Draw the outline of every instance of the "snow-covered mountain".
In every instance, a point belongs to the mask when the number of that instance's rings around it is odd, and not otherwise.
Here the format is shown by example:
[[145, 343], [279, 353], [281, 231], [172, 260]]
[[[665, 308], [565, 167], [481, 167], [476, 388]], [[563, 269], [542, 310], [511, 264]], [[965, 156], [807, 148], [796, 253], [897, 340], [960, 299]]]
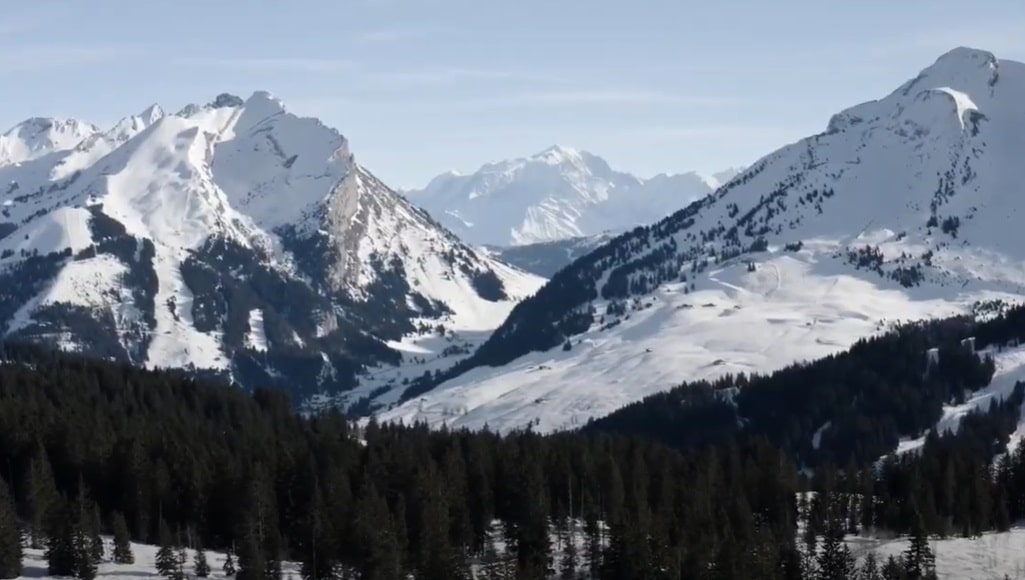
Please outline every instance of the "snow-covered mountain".
[[86, 138], [98, 132], [99, 128], [93, 125], [76, 120], [44, 118], [31, 118], [12, 128], [0, 136], [0, 162], [7, 164], [30, 161], [54, 152], [70, 149]]
[[518, 305], [503, 325], [469, 358], [430, 380], [416, 381], [382, 417], [386, 419], [505, 429], [530, 425], [542, 430], [573, 427], [645, 396], [681, 383], [736, 373], [762, 372], [831, 354], [898, 321], [979, 311], [998, 301], [1018, 301], [1025, 295], [1025, 90], [1025, 64], [1004, 60], [982, 50], [957, 48], [885, 97], [844, 110], [829, 120], [826, 130], [767, 155], [714, 193], [652, 225], [623, 234], [557, 273], [539, 293]]
[[279, 384], [305, 395], [349, 389], [366, 365], [398, 362], [403, 355], [394, 345], [440, 331], [483, 333], [500, 323], [514, 303], [538, 287], [542, 280], [500, 263], [463, 243], [356, 163], [344, 136], [314, 119], [296, 117], [267, 92], [257, 92], [247, 99], [223, 94], [206, 106], [191, 105], [171, 116], [155, 105], [107, 130], [77, 121], [31, 119], [6, 132], [0, 140], [0, 327], [7, 338], [52, 343], [65, 349], [157, 367], [191, 368], [230, 377], [247, 385]]
[[541, 243], [621, 231], [659, 219], [712, 192], [721, 179], [730, 178], [730, 170], [707, 179], [695, 173], [660, 175], [646, 180], [612, 169], [605, 160], [589, 153], [565, 147], [554, 146], [530, 157], [488, 164], [472, 174], [445, 173], [432, 180], [424, 190], [406, 192], [407, 196], [467, 242], [478, 245], [508, 246]]

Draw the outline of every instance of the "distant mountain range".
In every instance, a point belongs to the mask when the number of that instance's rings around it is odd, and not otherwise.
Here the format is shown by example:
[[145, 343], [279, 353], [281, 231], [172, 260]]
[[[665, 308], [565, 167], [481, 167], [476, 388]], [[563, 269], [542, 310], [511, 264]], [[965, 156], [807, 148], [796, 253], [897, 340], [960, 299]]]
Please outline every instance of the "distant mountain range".
[[544, 243], [619, 232], [657, 220], [710, 193], [722, 183], [732, 178], [740, 170], [727, 170], [706, 178], [692, 172], [644, 179], [612, 169], [604, 159], [590, 153], [566, 147], [554, 146], [533, 156], [488, 164], [469, 176], [450, 172], [436, 177], [424, 189], [404, 192], [411, 201], [425, 209], [441, 223], [468, 243], [503, 247]]

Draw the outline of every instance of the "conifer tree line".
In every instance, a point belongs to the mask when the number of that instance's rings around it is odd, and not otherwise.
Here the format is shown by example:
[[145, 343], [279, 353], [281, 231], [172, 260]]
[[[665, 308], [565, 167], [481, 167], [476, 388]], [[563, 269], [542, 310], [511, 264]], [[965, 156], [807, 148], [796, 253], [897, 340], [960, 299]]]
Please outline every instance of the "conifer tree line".
[[29, 538], [45, 549], [54, 573], [90, 579], [102, 554], [99, 533], [115, 535], [114, 556], [127, 560], [124, 538], [159, 545], [159, 573], [174, 580], [209, 566], [185, 561], [183, 547], [231, 551], [235, 575], [242, 580], [280, 578], [283, 560], [300, 561], [304, 578], [470, 578], [472, 563], [485, 562], [483, 573], [491, 577], [544, 578], [587, 570], [608, 578], [689, 577], [701, 570], [718, 569], [717, 577], [780, 577], [794, 558], [796, 470], [784, 455], [761, 442], [683, 453], [659, 445], [618, 437], [450, 432], [372, 424], [358, 432], [337, 412], [304, 419], [281, 392], [260, 390], [249, 396], [239, 390], [201, 384], [176, 373], [150, 372], [7, 345], [0, 368], [0, 473], [14, 491], [7, 505]]
[[996, 368], [992, 359], [979, 350], [1008, 348], [1025, 339], [1025, 307], [1015, 307], [1005, 314], [980, 323], [965, 317], [900, 325], [890, 333], [859, 341], [847, 351], [814, 361], [795, 364], [765, 376], [730, 375], [717, 380], [688, 383], [629, 405], [584, 427], [586, 431], [642, 437], [681, 449], [760, 436], [787, 452], [797, 463], [807, 466], [867, 464], [895, 450], [901, 438], [915, 438], [935, 425], [942, 415], [944, 404], [961, 404], [974, 392], [989, 384]]
[[[992, 464], [1016, 424], [1025, 389], [1018, 387], [1007, 401], [966, 418], [957, 434], [930, 433], [920, 454], [892, 459], [876, 472], [854, 452], [841, 470], [826, 460], [806, 482], [796, 469], [797, 447], [779, 444], [776, 431], [765, 434], [716, 431], [702, 441], [671, 447], [642, 438], [593, 431], [543, 436], [527, 432], [504, 435], [370, 424], [359, 430], [337, 412], [302, 418], [282, 392], [259, 389], [253, 393], [201, 383], [180, 373], [149, 371], [53, 353], [18, 344], [0, 348], [0, 577], [16, 577], [24, 544], [44, 550], [52, 573], [91, 579], [100, 560], [132, 561], [130, 540], [160, 545], [159, 572], [172, 580], [211, 573], [204, 547], [230, 554], [219, 573], [247, 580], [281, 579], [282, 561], [299, 561], [303, 579], [347, 579], [572, 578], [628, 579], [837, 578], [878, 573], [880, 578], [926, 578], [932, 573], [927, 536], [970, 535], [1004, 527], [1025, 514], [1025, 451], [1017, 451]], [[882, 529], [912, 535], [915, 552], [855, 568], [842, 539], [844, 533], [868, 533]], [[951, 348], [946, 382], [952, 398], [991, 372], [985, 361]], [[879, 344], [896, 353], [914, 350], [896, 338]], [[933, 344], [914, 332], [902, 335], [922, 349]], [[799, 491], [816, 490], [815, 499], [798, 506]], [[115, 536], [110, 554], [99, 537], [101, 533]], [[905, 377], [929, 375], [910, 365]]]

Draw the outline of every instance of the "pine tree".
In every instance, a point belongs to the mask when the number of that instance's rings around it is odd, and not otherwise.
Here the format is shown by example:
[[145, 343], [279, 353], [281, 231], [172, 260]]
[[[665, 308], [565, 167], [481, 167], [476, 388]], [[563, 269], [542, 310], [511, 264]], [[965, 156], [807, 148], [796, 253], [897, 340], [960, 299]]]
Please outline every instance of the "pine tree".
[[828, 528], [823, 538], [823, 543], [818, 555], [818, 570], [817, 579], [822, 580], [849, 580], [853, 575], [855, 567], [855, 562], [849, 548], [844, 541], [844, 532], [843, 523], [835, 516], [828, 524]]
[[54, 576], [76, 576], [78, 555], [76, 549], [76, 539], [78, 535], [76, 512], [69, 501], [64, 498], [59, 498], [51, 507], [47, 523], [44, 529], [44, 535], [46, 539], [45, 556], [47, 560], [49, 573]]
[[[519, 491], [522, 495], [520, 499], [519, 513], [515, 515], [516, 520], [514, 540], [515, 551], [520, 573], [527, 577], [544, 577], [550, 566], [551, 552], [548, 515], [549, 511], [544, 479], [539, 460], [534, 458], [527, 461], [521, 472], [522, 479], [519, 485]], [[619, 480], [620, 490], [622, 484]]]
[[354, 524], [357, 559], [356, 566], [367, 580], [388, 580], [401, 577], [399, 551], [394, 532], [394, 526], [386, 502], [377, 491], [372, 481], [368, 478], [361, 484], [362, 492], [356, 506]]
[[928, 535], [925, 530], [924, 525], [920, 517], [916, 517], [912, 531], [910, 545], [903, 555], [904, 567], [909, 580], [932, 580], [936, 578], [935, 557], [928, 543]]
[[185, 565], [188, 560], [186, 549], [179, 539], [175, 554], [175, 560], [176, 566], [175, 573], [172, 580], [185, 580], [186, 576], [185, 571]]
[[266, 573], [266, 563], [262, 549], [255, 529], [250, 529], [242, 537], [238, 552], [238, 559], [237, 580], [264, 580]]
[[222, 571], [225, 577], [234, 577], [237, 571], [236, 568], [233, 554], [233, 550], [229, 550], [226, 555], [224, 563], [222, 566]]
[[112, 523], [114, 544], [113, 555], [113, 559], [115, 563], [124, 564], [134, 564], [134, 555], [132, 551], [130, 540], [130, 536], [126, 520], [120, 512], [114, 514]]
[[16, 578], [21, 576], [23, 552], [20, 531], [16, 514], [16, 510], [12, 496], [6, 483], [0, 478], [0, 579]]
[[91, 507], [86, 509], [85, 518], [85, 525], [83, 530], [87, 535], [90, 556], [94, 564], [99, 564], [103, 559], [105, 554], [104, 543], [101, 534], [101, 529], [99, 507], [93, 502]]
[[194, 573], [196, 577], [205, 578], [209, 576], [210, 572], [210, 567], [207, 560], [206, 554], [202, 547], [197, 547], [194, 557]]
[[97, 574], [98, 564], [95, 555], [94, 541], [90, 533], [85, 526], [80, 524], [75, 531], [74, 538], [75, 571], [74, 575], [79, 580], [93, 580]]
[[469, 571], [465, 561], [460, 558], [460, 551], [453, 547], [450, 541], [450, 501], [442, 487], [441, 481], [433, 469], [426, 469], [417, 474], [416, 492], [411, 503], [414, 535], [415, 567], [418, 572], [417, 577], [430, 580], [458, 579], [468, 577]]
[[26, 516], [29, 524], [30, 540], [30, 547], [37, 549], [43, 548], [46, 544], [46, 530], [48, 529], [53, 510], [57, 508], [59, 499], [51, 464], [45, 449], [41, 442], [37, 442], [36, 450], [31, 460], [25, 482], [25, 496], [27, 500], [27, 511]]
[[883, 580], [876, 556], [874, 552], [869, 552], [866, 556], [858, 572], [857, 580]]
[[575, 541], [576, 537], [572, 530], [567, 535], [564, 549], [560, 561], [560, 576], [561, 580], [573, 580], [576, 578], [578, 563], [578, 551]]
[[174, 578], [177, 573], [178, 566], [177, 557], [175, 550], [173, 537], [167, 524], [162, 518], [159, 523], [158, 534], [158, 544], [159, 548], [156, 557], [156, 567], [158, 574], [167, 578]]
[[903, 560], [890, 555], [881, 570], [881, 575], [884, 580], [907, 580], [907, 576]]
[[323, 521], [324, 505], [319, 490], [315, 485], [314, 494], [305, 522], [306, 526], [302, 546], [302, 558], [300, 570], [300, 575], [303, 580], [319, 580], [329, 577], [333, 564], [329, 558], [330, 547], [324, 544], [325, 526]]

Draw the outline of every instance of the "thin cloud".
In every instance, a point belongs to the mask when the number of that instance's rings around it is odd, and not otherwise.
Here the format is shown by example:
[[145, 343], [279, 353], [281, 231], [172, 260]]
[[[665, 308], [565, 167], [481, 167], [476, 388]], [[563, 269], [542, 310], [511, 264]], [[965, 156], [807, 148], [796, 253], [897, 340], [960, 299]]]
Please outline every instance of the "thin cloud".
[[0, 37], [15, 35], [27, 31], [29, 31], [36, 27], [36, 21], [26, 19], [24, 20], [5, 20], [4, 22], [0, 22]]
[[34, 2], [9, 3], [4, 6], [3, 20], [0, 24], [0, 38], [7, 36], [15, 36], [47, 29], [58, 21], [64, 21], [74, 17], [83, 3], [72, 0], [49, 0], [45, 2], [40, 1]]
[[594, 89], [588, 90], [528, 93], [515, 96], [513, 100], [520, 102], [563, 104], [589, 104], [652, 105], [656, 104], [700, 106], [738, 104], [747, 100], [731, 96], [698, 96], [646, 90]]
[[887, 59], [900, 52], [913, 52], [936, 57], [958, 46], [967, 46], [994, 52], [997, 57], [1020, 57], [1025, 54], [1022, 42], [1022, 32], [1025, 28], [1025, 20], [1006, 19], [1005, 20], [972, 22], [954, 29], [939, 29], [915, 32], [889, 41], [869, 46], [866, 54], [875, 59]]
[[[568, 107], [607, 106], [628, 108], [632, 107], [655, 106], [704, 108], [742, 104], [749, 101], [745, 98], [732, 96], [701, 96], [642, 90], [608, 89], [570, 91], [542, 91], [453, 98], [450, 94], [428, 98], [424, 94], [414, 101], [408, 101], [401, 96], [369, 93], [343, 96], [313, 96], [291, 104], [314, 114], [328, 114], [341, 110], [402, 108], [406, 110], [414, 109], [426, 111], [495, 110], [529, 107]], [[657, 128], [650, 130], [668, 136], [671, 131], [687, 131], [691, 128], [675, 129]]]
[[401, 28], [386, 28], [384, 29], [361, 31], [352, 37], [352, 42], [361, 45], [387, 45], [400, 43], [424, 37], [426, 33], [423, 29]]
[[435, 67], [418, 70], [382, 72], [369, 75], [367, 79], [386, 85], [411, 87], [416, 86], [447, 85], [470, 81], [503, 80], [536, 81], [554, 80], [556, 76], [526, 71], [480, 68], [456, 67]]
[[[795, 132], [795, 128], [791, 126], [775, 125], [730, 125], [657, 126], [640, 127], [624, 131], [623, 134], [633, 137], [646, 138], [665, 138], [669, 139], [721, 137], [736, 138], [754, 134], [765, 135], [777, 135]], [[801, 132], [797, 128], [796, 132]]]
[[191, 66], [200, 66], [247, 71], [274, 71], [320, 73], [326, 73], [352, 70], [360, 66], [356, 62], [344, 59], [334, 59], [295, 57], [237, 58], [213, 58], [191, 57], [186, 59], [178, 59], [176, 63]]
[[33, 47], [27, 46], [14, 49], [5, 49], [0, 52], [0, 73], [10, 73], [33, 72], [58, 68], [64, 68], [111, 61], [117, 59], [123, 59], [126, 54], [140, 54], [129, 50], [124, 47], [40, 46]]

